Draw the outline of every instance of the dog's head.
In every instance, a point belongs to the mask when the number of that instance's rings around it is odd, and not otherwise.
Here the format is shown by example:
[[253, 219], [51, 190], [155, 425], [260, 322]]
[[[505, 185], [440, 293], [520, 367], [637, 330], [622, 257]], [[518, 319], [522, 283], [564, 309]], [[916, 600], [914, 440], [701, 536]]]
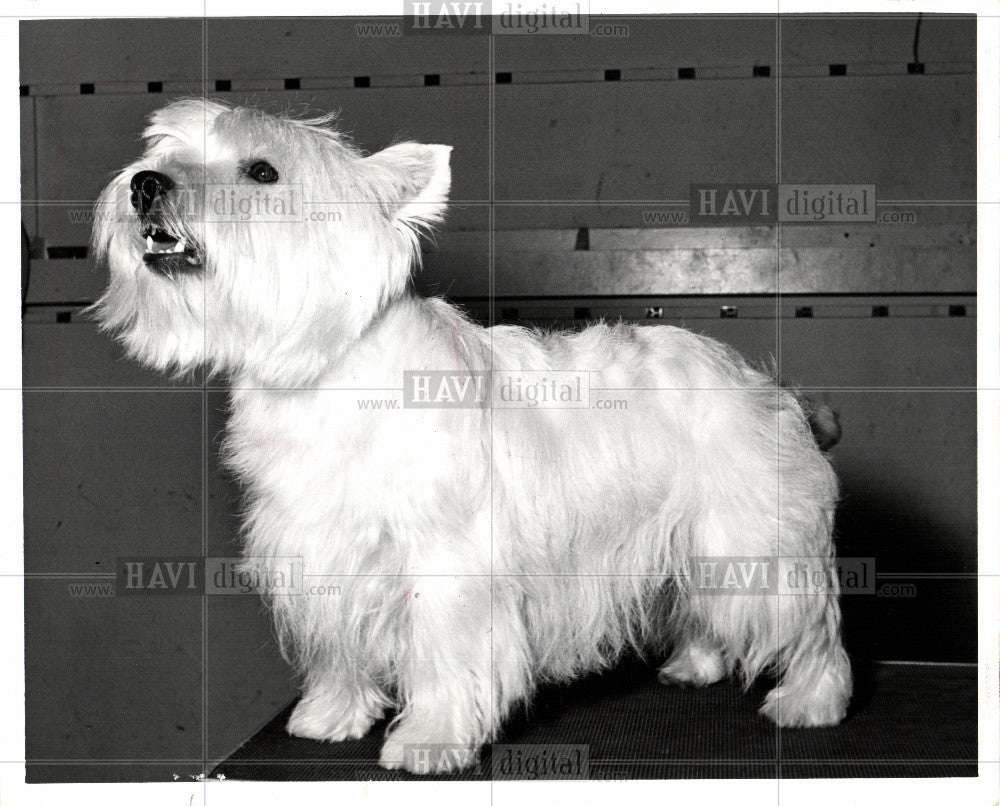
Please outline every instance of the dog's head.
[[450, 186], [449, 146], [403, 143], [366, 157], [329, 126], [330, 118], [300, 120], [199, 100], [175, 102], [153, 114], [144, 136], [146, 152], [110, 183], [98, 199], [93, 237], [96, 255], [110, 267], [110, 285], [94, 307], [101, 324], [117, 333], [131, 355], [158, 369], [185, 372], [205, 363], [211, 370], [247, 371], [256, 382], [291, 386], [313, 380], [405, 287], [415, 259], [419, 257], [418, 234], [441, 220]]

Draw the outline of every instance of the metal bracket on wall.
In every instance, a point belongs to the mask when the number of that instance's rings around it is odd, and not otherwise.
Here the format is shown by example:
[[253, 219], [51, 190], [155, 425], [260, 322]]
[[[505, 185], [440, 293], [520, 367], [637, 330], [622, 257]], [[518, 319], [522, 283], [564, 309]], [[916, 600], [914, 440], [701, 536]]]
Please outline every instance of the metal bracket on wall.
[[891, 319], [937, 318], [970, 319], [976, 317], [976, 299], [974, 295], [817, 296], [789, 295], [719, 296], [707, 295], [684, 297], [658, 296], [621, 297], [501, 298], [491, 302], [485, 298], [456, 298], [456, 302], [478, 321], [546, 327], [581, 327], [599, 320], [609, 323], [620, 321], [638, 324], [682, 324], [697, 320], [807, 320], [836, 320], [884, 318]]

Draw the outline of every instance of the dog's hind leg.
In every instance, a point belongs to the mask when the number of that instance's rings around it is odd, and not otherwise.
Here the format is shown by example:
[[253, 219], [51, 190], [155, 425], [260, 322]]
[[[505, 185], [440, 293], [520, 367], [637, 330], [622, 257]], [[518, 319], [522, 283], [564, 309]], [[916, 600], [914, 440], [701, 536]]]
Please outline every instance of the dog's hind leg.
[[[780, 685], [769, 693], [760, 712], [783, 727], [834, 725], [843, 719], [851, 691], [850, 665], [841, 642], [837, 583], [831, 556], [817, 556], [815, 548], [801, 547], [798, 556], [752, 554], [737, 545], [729, 556], [714, 554], [709, 558], [695, 558], [696, 563], [709, 563], [713, 568], [710, 586], [693, 590], [688, 605], [699, 622], [705, 624], [716, 645], [699, 643], [682, 647], [661, 671], [661, 679], [709, 683], [724, 670], [720, 662], [725, 656], [735, 659], [747, 684], [763, 671], [776, 671], [780, 676]], [[811, 579], [813, 583], [796, 586], [794, 579]], [[738, 580], [731, 590], [723, 589], [727, 581]], [[693, 586], [705, 585], [705, 574]]]
[[[850, 664], [841, 642], [839, 629], [840, 615], [839, 606], [834, 596], [825, 596], [823, 612], [817, 620], [809, 611], [813, 608], [780, 607], [789, 623], [777, 628], [793, 638], [782, 647], [777, 664], [781, 676], [779, 685], [768, 693], [760, 712], [782, 727], [805, 727], [835, 725], [844, 718], [850, 697], [852, 684]], [[815, 595], [794, 593], [781, 598]]]
[[740, 419], [730, 419], [720, 408], [710, 438], [710, 454], [702, 459], [706, 469], [693, 513], [685, 605], [692, 623], [700, 625], [727, 657], [735, 659], [747, 684], [764, 671], [778, 672], [781, 683], [768, 696], [760, 712], [784, 727], [832, 725], [844, 718], [851, 691], [850, 665], [840, 639], [839, 583], [836, 573], [831, 534], [837, 482], [827, 459], [818, 450], [802, 413], [792, 396], [778, 390], [746, 392], [733, 408]]
[[691, 685], [699, 687], [710, 685], [721, 680], [731, 672], [731, 666], [716, 643], [704, 636], [684, 636], [680, 640], [667, 661], [660, 669], [658, 675], [660, 681], [666, 684], [683, 685]]

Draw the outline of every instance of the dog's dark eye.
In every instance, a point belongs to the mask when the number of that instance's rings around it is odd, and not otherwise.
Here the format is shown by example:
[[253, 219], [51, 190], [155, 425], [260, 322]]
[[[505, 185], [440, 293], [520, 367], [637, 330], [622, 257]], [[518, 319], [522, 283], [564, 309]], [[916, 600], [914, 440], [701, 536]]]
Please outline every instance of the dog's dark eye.
[[263, 161], [259, 161], [250, 165], [246, 173], [256, 182], [264, 184], [270, 184], [278, 181], [278, 173], [275, 168], [268, 163]]

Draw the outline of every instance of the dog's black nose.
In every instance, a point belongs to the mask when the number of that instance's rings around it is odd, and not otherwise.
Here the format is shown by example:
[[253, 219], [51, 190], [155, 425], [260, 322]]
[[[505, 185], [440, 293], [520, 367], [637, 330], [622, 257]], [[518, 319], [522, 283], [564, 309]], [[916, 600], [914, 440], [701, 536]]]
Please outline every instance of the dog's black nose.
[[155, 171], [147, 170], [136, 173], [132, 178], [130, 183], [131, 191], [131, 205], [142, 214], [148, 213], [153, 203], [158, 196], [170, 190], [173, 186], [172, 180], [164, 174]]

